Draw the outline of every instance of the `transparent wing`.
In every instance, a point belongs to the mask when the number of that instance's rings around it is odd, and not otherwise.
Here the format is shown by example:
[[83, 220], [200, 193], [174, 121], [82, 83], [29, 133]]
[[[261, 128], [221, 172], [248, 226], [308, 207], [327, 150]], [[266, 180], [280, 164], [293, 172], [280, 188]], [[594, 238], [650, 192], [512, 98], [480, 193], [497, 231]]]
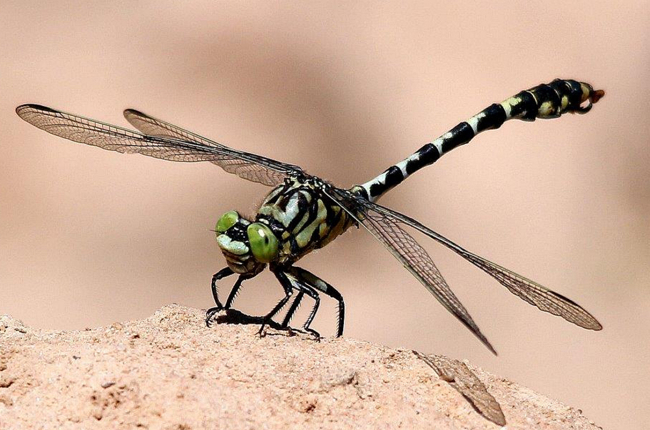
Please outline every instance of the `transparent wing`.
[[[372, 223], [379, 224], [379, 219], [389, 219], [391, 224], [405, 224], [421, 232], [447, 247], [487, 273], [508, 289], [512, 293], [530, 304], [535, 306], [541, 310], [561, 317], [568, 321], [586, 329], [601, 330], [602, 326], [592, 315], [572, 300], [514, 272], [468, 251], [417, 221], [400, 213], [379, 205], [375, 204], [356, 196], [351, 197], [356, 200], [357, 206], [361, 207], [363, 211], [369, 214]], [[387, 224], [386, 220], [380, 223]]]
[[[188, 140], [179, 134], [155, 135], [142, 134], [137, 132], [48, 108], [40, 105], [29, 104], [20, 106], [15, 110], [22, 119], [35, 126], [54, 135], [77, 142], [123, 153], [137, 153], [166, 160], [184, 162], [208, 161], [221, 167], [226, 171], [248, 180], [272, 186], [282, 183], [286, 177], [292, 174], [305, 174], [298, 167], [253, 154], [235, 150], [203, 138]], [[186, 131], [187, 136], [194, 135]]]
[[505, 417], [499, 403], [488, 391], [487, 388], [476, 375], [476, 374], [469, 369], [465, 363], [439, 355], [428, 355], [413, 351], [415, 355], [423, 361], [429, 366], [438, 374], [440, 378], [446, 381], [455, 389], [459, 392], [475, 407], [477, 411], [487, 419], [500, 426], [505, 426], [506, 422]]
[[[145, 135], [161, 137], [166, 137], [191, 142], [204, 146], [222, 149], [230, 149], [223, 145], [180, 127], [150, 116], [142, 112], [132, 109], [126, 109], [123, 113], [128, 122]], [[276, 164], [281, 165], [283, 171], [289, 170], [303, 173], [300, 167], [286, 163], [282, 163], [261, 156], [253, 155], [258, 161], [251, 163], [250, 161], [242, 159], [240, 165], [236, 166], [238, 175], [246, 179], [270, 185], [276, 185], [282, 182], [287, 175], [278, 178], [276, 172], [260, 171], [260, 165], [263, 161], [267, 166]], [[222, 166], [217, 162], [212, 161], [231, 173], [235, 173]]]
[[496, 351], [480, 330], [468, 312], [450, 288], [427, 252], [418, 244], [416, 240], [400, 227], [400, 221], [375, 210], [375, 205], [363, 199], [357, 199], [353, 195], [337, 188], [336, 194], [340, 198], [332, 197], [344, 208], [389, 250], [434, 296], [445, 308], [455, 316], [496, 355]]

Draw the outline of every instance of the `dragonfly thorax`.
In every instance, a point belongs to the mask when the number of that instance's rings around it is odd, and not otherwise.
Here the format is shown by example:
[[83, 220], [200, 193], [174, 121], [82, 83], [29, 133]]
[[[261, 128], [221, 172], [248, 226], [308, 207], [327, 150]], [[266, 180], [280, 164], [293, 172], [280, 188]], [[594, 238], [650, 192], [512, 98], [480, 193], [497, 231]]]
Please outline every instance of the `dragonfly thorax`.
[[221, 216], [216, 226], [217, 242], [225, 257], [230, 268], [236, 273], [254, 275], [262, 271], [266, 264], [274, 261], [278, 254], [278, 240], [268, 226], [259, 222], [253, 222], [242, 217], [237, 211], [230, 211]]
[[352, 222], [343, 209], [327, 195], [329, 185], [317, 177], [303, 178], [297, 177], [289, 179], [271, 191], [264, 200], [258, 210], [256, 220], [260, 225], [267, 226], [279, 241], [279, 248], [277, 257], [273, 263], [280, 266], [290, 266], [304, 256], [316, 249], [324, 247], [351, 226]]

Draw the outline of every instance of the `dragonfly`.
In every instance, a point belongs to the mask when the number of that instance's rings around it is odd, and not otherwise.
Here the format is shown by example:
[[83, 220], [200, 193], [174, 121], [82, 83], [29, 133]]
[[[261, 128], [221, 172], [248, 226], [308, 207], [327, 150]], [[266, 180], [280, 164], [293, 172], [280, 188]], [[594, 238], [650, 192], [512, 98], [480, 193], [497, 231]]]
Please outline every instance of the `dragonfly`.
[[[377, 200], [417, 171], [432, 164], [449, 151], [467, 143], [483, 131], [499, 128], [505, 121], [513, 119], [528, 120], [557, 118], [566, 113], [586, 114], [605, 93], [586, 83], [568, 79], [558, 79], [520, 92], [500, 103], [494, 103], [392, 166], [370, 181], [344, 189], [306, 172], [300, 167], [255, 154], [234, 149], [133, 109], [124, 110], [124, 117], [137, 131], [108, 124], [35, 104], [24, 104], [15, 109], [20, 118], [46, 132], [73, 141], [123, 153], [134, 153], [177, 162], [209, 162], [238, 177], [274, 188], [266, 195], [254, 218], [248, 218], [233, 210], [222, 215], [215, 224], [216, 241], [228, 265], [213, 276], [211, 286], [215, 306], [205, 312], [208, 327], [218, 312], [230, 309], [244, 281], [251, 279], [268, 267], [283, 288], [284, 296], [262, 319], [259, 335], [296, 294], [280, 326], [289, 331], [291, 321], [305, 295], [313, 298], [313, 305], [301, 329], [320, 340], [320, 334], [310, 327], [319, 308], [321, 293], [332, 298], [338, 303], [337, 338], [344, 333], [345, 309], [343, 297], [335, 287], [312, 273], [295, 265], [304, 256], [325, 246], [352, 227], [362, 227], [378, 240], [439, 302], [465, 326], [492, 352], [496, 351], [452, 290], [427, 252], [406, 230], [413, 229], [441, 244], [493, 277], [511, 293], [543, 311], [558, 316], [584, 329], [601, 330], [602, 326], [593, 316], [574, 301], [508, 269], [470, 252], [411, 217], [379, 204]], [[218, 282], [231, 275], [238, 275], [225, 304], [221, 302], [218, 293]]]

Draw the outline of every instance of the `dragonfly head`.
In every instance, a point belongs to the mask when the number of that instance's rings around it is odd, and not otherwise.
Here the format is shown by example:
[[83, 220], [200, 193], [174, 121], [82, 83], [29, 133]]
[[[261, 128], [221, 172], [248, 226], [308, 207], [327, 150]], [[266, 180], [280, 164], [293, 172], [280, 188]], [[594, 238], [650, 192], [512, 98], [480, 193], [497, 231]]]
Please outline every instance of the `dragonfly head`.
[[274, 261], [279, 251], [279, 242], [268, 226], [259, 222], [252, 222], [242, 217], [237, 211], [230, 211], [222, 215], [218, 221], [216, 227], [217, 242], [223, 253], [230, 268], [237, 273], [255, 275], [259, 273], [267, 263]]

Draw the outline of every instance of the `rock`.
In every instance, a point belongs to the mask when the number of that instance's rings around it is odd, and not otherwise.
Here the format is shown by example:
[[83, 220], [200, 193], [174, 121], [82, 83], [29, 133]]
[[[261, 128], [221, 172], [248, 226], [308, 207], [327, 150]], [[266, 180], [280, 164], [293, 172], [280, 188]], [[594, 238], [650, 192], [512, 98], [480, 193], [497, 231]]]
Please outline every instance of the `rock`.
[[[424, 361], [409, 350], [397, 350], [347, 338], [315, 340], [309, 335], [292, 335], [269, 328], [266, 337], [258, 337], [259, 324], [233, 324], [248, 321], [236, 313], [229, 314], [230, 323], [220, 323], [206, 328], [203, 311], [171, 304], [142, 321], [117, 323], [107, 327], [81, 331], [46, 331], [32, 329], [7, 316], [0, 316], [0, 429], [54, 428], [59, 429], [124, 429], [140, 427], [154, 429], [301, 429], [305, 428], [332, 429], [495, 429], [500, 427], [485, 419], [451, 384], [453, 377], [445, 373], [442, 380]], [[467, 365], [500, 404], [510, 429], [599, 429], [579, 411], [472, 366]], [[436, 364], [447, 362], [439, 356]]]

